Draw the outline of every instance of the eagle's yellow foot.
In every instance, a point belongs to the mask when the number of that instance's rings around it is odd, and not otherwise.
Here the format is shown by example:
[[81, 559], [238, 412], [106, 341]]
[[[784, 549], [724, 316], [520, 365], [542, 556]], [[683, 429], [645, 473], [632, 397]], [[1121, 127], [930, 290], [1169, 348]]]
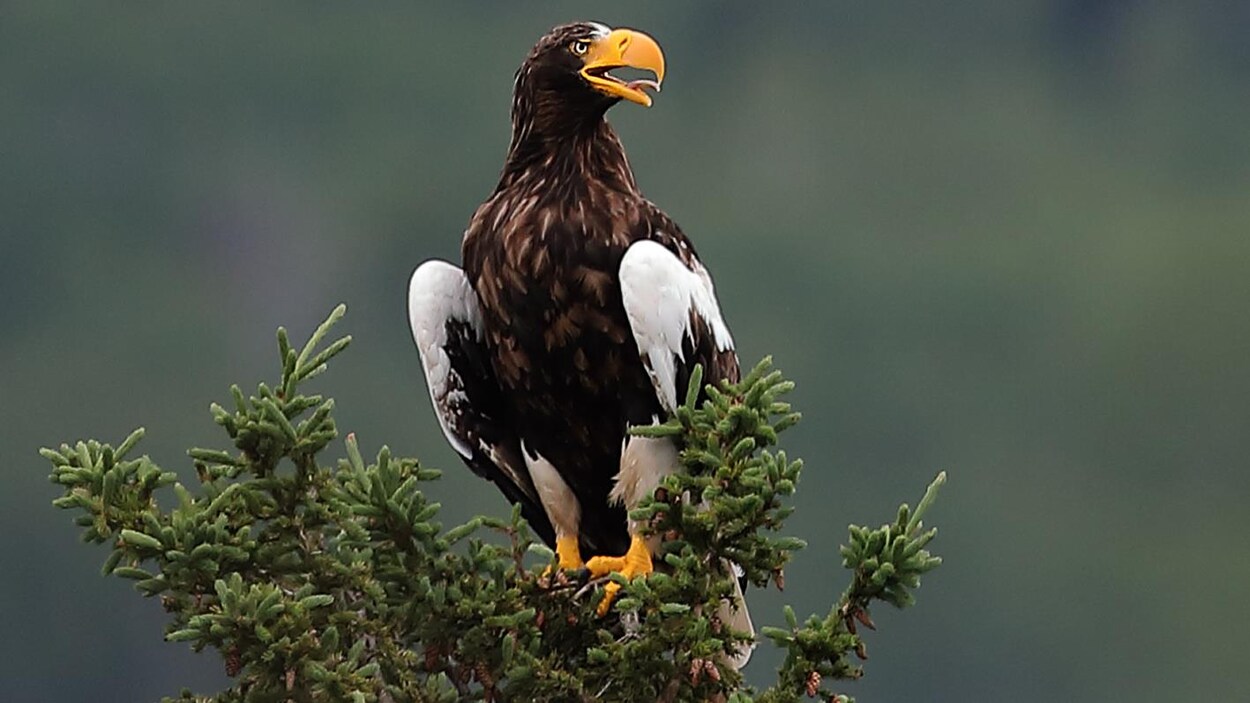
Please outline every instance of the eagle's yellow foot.
[[[585, 565], [592, 577], [601, 577], [613, 572], [620, 573], [628, 579], [652, 573], [653, 569], [650, 550], [642, 536], [633, 535], [628, 552], [622, 557], [597, 556], [590, 559]], [[613, 581], [605, 585], [605, 594], [597, 609], [597, 614], [601, 616], [606, 614], [621, 586]]]
[[[580, 570], [584, 565], [580, 553], [577, 537], [559, 536], [556, 540], [556, 551], [558, 559], [557, 569], [562, 570]], [[544, 572], [544, 576], [549, 576], [552, 570], [549, 566]]]

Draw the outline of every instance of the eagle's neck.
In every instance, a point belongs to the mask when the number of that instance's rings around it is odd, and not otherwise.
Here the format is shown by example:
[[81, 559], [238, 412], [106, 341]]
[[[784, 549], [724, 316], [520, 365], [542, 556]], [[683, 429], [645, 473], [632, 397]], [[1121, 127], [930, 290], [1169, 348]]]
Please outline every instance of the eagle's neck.
[[509, 149], [497, 191], [531, 182], [544, 181], [539, 187], [551, 192], [576, 192], [580, 183], [593, 182], [621, 192], [637, 193], [637, 187], [621, 142], [604, 117], [608, 104], [597, 106], [570, 106], [557, 96], [531, 93], [518, 84], [512, 112], [512, 134]]

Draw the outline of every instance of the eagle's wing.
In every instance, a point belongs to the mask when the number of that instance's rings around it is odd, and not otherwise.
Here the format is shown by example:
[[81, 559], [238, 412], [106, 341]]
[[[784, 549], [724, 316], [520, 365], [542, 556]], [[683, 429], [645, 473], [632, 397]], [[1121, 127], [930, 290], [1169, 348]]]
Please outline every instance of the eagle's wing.
[[511, 502], [520, 504], [525, 518], [543, 540], [550, 544], [554, 542], [554, 532], [543, 508], [521, 454], [518, 440], [507, 421], [507, 412], [487, 351], [477, 298], [463, 270], [444, 261], [430, 260], [418, 267], [411, 277], [408, 295], [408, 308], [411, 331], [421, 358], [432, 403], [442, 429], [449, 443], [475, 473], [494, 482]]
[[[624, 305], [634, 339], [661, 406], [670, 414], [684, 400], [691, 373], [696, 363], [704, 366], [704, 383], [738, 382], [740, 371], [732, 337], [722, 317], [710, 275], [688, 249], [677, 245], [676, 250], [688, 255], [689, 266], [672, 250], [655, 241], [643, 240], [632, 244], [624, 255], [619, 272]], [[741, 567], [726, 561], [725, 567], [736, 576], [734, 596], [721, 603], [718, 616], [736, 630], [754, 635], [754, 630], [742, 591]], [[745, 666], [754, 648], [754, 643], [737, 649], [728, 660], [736, 670]], [[654, 486], [658, 479], [641, 482]]]
[[619, 272], [623, 301], [633, 337], [662, 408], [669, 413], [684, 401], [690, 374], [696, 364], [703, 364], [703, 383], [737, 382], [740, 371], [732, 337], [721, 315], [711, 278], [704, 267], [692, 257], [688, 266], [670, 249], [655, 241], [643, 240], [632, 244], [623, 257]]

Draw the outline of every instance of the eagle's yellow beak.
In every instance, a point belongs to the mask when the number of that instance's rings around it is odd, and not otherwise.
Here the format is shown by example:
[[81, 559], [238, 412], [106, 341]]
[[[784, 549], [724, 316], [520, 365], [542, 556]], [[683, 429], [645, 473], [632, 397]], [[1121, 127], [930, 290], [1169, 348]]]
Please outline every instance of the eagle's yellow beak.
[[[579, 73], [597, 90], [611, 96], [627, 100], [649, 107], [652, 103], [652, 98], [644, 89], [659, 90], [664, 74], [664, 57], [659, 45], [649, 36], [640, 32], [623, 28], [613, 30], [605, 37], [592, 41], [584, 59], [584, 66]], [[626, 67], [649, 71], [655, 76], [655, 80], [641, 79], [625, 81], [610, 75], [609, 70]]]

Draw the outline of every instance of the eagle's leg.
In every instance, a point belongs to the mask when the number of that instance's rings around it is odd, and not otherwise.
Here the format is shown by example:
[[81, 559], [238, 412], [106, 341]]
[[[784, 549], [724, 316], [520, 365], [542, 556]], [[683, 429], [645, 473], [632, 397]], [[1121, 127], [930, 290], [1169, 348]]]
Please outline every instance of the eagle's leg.
[[565, 535], [563, 534], [556, 537], [556, 551], [558, 559], [558, 568], [565, 570], [576, 570], [583, 567], [583, 562], [580, 553], [578, 542], [578, 537], [575, 535]]
[[[664, 477], [678, 467], [678, 449], [670, 439], [627, 436], [622, 451], [620, 469], [609, 498], [625, 505], [627, 511], [631, 511], [646, 497], [652, 494]], [[621, 557], [597, 556], [590, 559], [586, 566], [591, 575], [597, 577], [617, 572], [628, 578], [650, 574], [653, 570], [652, 553], [658, 546], [658, 539], [644, 537], [641, 533], [641, 525], [630, 519], [628, 527], [631, 538], [629, 550]], [[598, 613], [602, 615], [606, 613], [620, 588], [619, 584], [610, 581], [605, 588], [605, 595], [598, 608]]]
[[558, 562], [559, 569], [574, 570], [582, 568], [583, 564], [578, 544], [578, 532], [580, 521], [580, 504], [576, 496], [557, 470], [550, 462], [537, 453], [532, 453], [522, 441], [522, 453], [539, 498], [555, 531]]

